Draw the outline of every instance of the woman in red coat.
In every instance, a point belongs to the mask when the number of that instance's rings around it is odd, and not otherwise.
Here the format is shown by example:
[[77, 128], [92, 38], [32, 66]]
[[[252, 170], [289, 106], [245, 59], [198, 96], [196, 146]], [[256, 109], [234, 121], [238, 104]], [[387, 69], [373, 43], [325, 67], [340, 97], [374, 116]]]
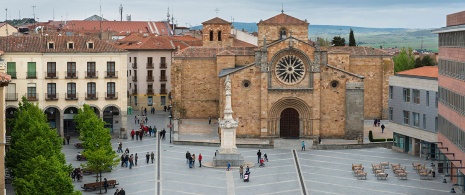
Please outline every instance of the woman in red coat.
[[198, 158], [199, 163], [199, 167], [202, 167], [201, 160], [202, 162], [202, 157], [201, 153], [199, 153]]
[[131, 133], [131, 137], [133, 141], [134, 139], [135, 132], [134, 129], [132, 129]]

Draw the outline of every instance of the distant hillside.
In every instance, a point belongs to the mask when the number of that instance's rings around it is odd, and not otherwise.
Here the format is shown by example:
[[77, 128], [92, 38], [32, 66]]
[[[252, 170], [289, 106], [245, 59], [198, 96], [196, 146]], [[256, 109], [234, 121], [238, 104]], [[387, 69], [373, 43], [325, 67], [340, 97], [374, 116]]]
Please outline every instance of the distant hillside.
[[[334, 36], [342, 36], [348, 43], [348, 39], [350, 28], [352, 28], [358, 45], [363, 46], [369, 46], [379, 48], [381, 45], [383, 48], [392, 47], [411, 47], [414, 49], [424, 49], [431, 50], [436, 52], [438, 49], [438, 39], [436, 34], [432, 34], [430, 29], [418, 29], [396, 28], [380, 28], [358, 27], [331, 25], [309, 25], [309, 38], [314, 41], [318, 37], [331, 41]], [[254, 32], [258, 31], [256, 23], [250, 23], [234, 22], [234, 28], [250, 32]], [[203, 26], [196, 26], [192, 29], [201, 29]]]

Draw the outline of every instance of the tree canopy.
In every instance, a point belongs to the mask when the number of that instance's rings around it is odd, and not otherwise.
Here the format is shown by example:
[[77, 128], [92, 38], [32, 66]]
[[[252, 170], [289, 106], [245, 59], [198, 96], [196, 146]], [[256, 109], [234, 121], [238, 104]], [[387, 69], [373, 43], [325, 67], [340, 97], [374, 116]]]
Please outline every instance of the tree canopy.
[[353, 31], [354, 30], [350, 29], [349, 40], [349, 46], [356, 46], [356, 43]]
[[394, 68], [395, 72], [398, 72], [406, 70], [413, 69], [415, 66], [415, 61], [413, 52], [412, 48], [409, 47], [408, 49], [404, 48], [401, 49], [398, 55], [393, 57], [394, 64]]
[[111, 171], [112, 167], [118, 164], [119, 160], [116, 154], [111, 145], [111, 137], [110, 132], [108, 128], [104, 128], [105, 122], [95, 114], [93, 110], [89, 105], [85, 104], [83, 108], [79, 109], [78, 113], [75, 117], [75, 120], [78, 124], [78, 128], [80, 133], [80, 137], [79, 139], [83, 141], [84, 150], [83, 154], [86, 158], [87, 162], [81, 165], [87, 169], [96, 172], [98, 177], [99, 175], [102, 176], [102, 172]]
[[340, 37], [341, 36], [335, 36], [331, 42], [333, 46], [345, 46], [345, 39]]
[[15, 114], [15, 121], [13, 129], [11, 133], [11, 143], [9, 151], [6, 154], [6, 165], [12, 172], [14, 176], [13, 184], [16, 194], [45, 194], [74, 194], [74, 187], [68, 174], [71, 168], [71, 165], [65, 165], [66, 161], [64, 155], [61, 151], [62, 147], [62, 140], [57, 134], [56, 129], [51, 129], [42, 110], [36, 105], [29, 102], [23, 97], [18, 110]]

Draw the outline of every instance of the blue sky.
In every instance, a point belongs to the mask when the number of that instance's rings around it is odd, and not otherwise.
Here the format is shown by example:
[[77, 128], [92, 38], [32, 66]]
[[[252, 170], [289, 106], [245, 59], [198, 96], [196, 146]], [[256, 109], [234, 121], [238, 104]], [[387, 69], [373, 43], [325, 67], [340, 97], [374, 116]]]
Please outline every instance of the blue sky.
[[[207, 20], [217, 16], [227, 20], [233, 19], [238, 22], [258, 22], [279, 14], [283, 4], [285, 13], [301, 19], [307, 19], [310, 24], [340, 25], [368, 27], [430, 28], [435, 28], [445, 26], [446, 15], [465, 10], [465, 0], [459, 0], [337, 0], [197, 0], [193, 1], [183, 0], [101, 0], [103, 18], [111, 20], [119, 20], [119, 6], [123, 3], [123, 19], [128, 14], [132, 15], [132, 20], [155, 21], [166, 20], [167, 9], [174, 10], [175, 21], [181, 26], [193, 26], [198, 25]], [[99, 14], [100, 0], [15, 0], [5, 1], [0, 4], [0, 20], [4, 20], [6, 16], [5, 9], [8, 8], [8, 18], [13, 19], [33, 16], [33, 10], [32, 6], [36, 6], [35, 11], [36, 16], [40, 21], [51, 20], [54, 16], [55, 20], [76, 19], [84, 19], [94, 14]], [[217, 14], [215, 9], [219, 10]]]

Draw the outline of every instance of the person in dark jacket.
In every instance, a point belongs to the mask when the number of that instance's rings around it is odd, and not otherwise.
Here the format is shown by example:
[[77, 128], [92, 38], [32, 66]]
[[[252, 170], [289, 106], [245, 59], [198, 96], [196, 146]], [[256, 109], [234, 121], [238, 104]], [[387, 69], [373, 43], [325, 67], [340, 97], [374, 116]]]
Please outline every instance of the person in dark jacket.
[[104, 185], [105, 193], [107, 193], [108, 183], [107, 179], [105, 177], [104, 180]]
[[191, 155], [188, 150], [185, 157], [186, 157], [186, 164], [189, 163], [189, 158]]
[[125, 192], [123, 188], [121, 188], [120, 192], [119, 190], [119, 195], [125, 195]]

